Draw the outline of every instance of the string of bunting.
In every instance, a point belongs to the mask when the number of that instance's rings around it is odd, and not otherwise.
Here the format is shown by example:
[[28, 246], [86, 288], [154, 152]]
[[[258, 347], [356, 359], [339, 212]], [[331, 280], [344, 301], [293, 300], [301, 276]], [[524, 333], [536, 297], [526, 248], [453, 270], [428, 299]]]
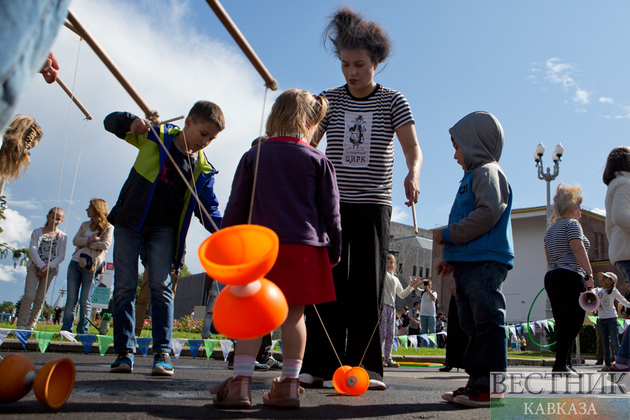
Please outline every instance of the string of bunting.
[[[57, 332], [33, 331], [28, 330], [6, 329], [0, 329], [0, 348], [8, 336], [12, 333], [26, 351], [26, 345], [31, 336], [35, 335], [40, 351], [44, 353], [55, 335], [60, 335], [60, 342], [64, 338], [72, 342], [82, 345], [85, 355], [90, 352], [95, 341], [98, 341], [99, 351], [103, 357], [113, 342], [113, 337], [105, 335], [85, 334], [76, 334], [65, 331]], [[172, 339], [172, 350], [175, 357], [178, 359], [187, 341], [193, 358], [197, 356], [200, 347], [205, 347], [207, 360], [211, 356], [215, 347], [219, 344], [225, 361], [235, 342], [231, 340], [209, 339]], [[144, 357], [147, 357], [152, 338], [148, 337], [136, 337], [137, 346]], [[280, 340], [272, 340], [272, 349], [278, 342], [282, 349], [282, 344]]]

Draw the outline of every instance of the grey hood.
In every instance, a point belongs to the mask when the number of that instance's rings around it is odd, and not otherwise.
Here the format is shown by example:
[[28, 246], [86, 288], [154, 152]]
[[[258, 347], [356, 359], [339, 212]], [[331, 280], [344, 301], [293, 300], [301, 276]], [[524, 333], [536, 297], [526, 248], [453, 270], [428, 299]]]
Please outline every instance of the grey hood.
[[501, 125], [494, 115], [490, 113], [481, 111], [477, 111], [467, 115], [455, 124], [449, 131], [452, 139], [456, 141], [463, 153], [465, 167], [465, 171], [471, 171], [483, 165], [494, 161], [498, 162], [501, 156], [504, 143], [504, 133]]

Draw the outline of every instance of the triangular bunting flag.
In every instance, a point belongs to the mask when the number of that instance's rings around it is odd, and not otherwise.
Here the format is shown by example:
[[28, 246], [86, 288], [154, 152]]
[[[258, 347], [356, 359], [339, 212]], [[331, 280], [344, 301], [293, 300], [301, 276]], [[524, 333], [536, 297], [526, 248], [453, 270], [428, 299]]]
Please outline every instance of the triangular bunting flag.
[[401, 342], [404, 347], [408, 348], [408, 336], [404, 335], [406, 336], [399, 336], [399, 338]]
[[215, 340], [205, 339], [204, 341], [204, 345], [207, 358], [208, 359], [212, 356], [213, 350], [218, 342], [219, 342], [219, 340]]
[[598, 319], [597, 316], [587, 316], [587, 317], [593, 324], [597, 324]]
[[428, 336], [429, 340], [433, 343], [436, 348], [437, 346], [437, 339], [436, 334], [432, 333], [433, 334], [428, 334]]
[[625, 322], [626, 327], [630, 326], [630, 319], [626, 319]]
[[179, 358], [180, 355], [184, 345], [186, 343], [187, 339], [172, 339], [172, 345], [173, 353], [176, 358]]
[[6, 338], [7, 337], [11, 330], [9, 329], [0, 329], [0, 346], [1, 346], [3, 342]]
[[535, 334], [536, 334], [536, 323], [534, 322], [530, 322], [529, 324], [529, 328], [532, 333]]
[[278, 340], [278, 342], [280, 349], [280, 350], [283, 355], [283, 349], [282, 340]]
[[540, 321], [542, 324], [541, 330], [542, 328], [543, 327], [548, 330], [550, 331], [550, 326], [549, 328], [548, 320], [544, 320]]
[[114, 336], [97, 335], [98, 340], [99, 344], [99, 349], [101, 356], [104, 356], [112, 343], [113, 343], [114, 339]]
[[393, 341], [393, 350], [396, 351], [397, 351], [397, 350], [399, 346], [399, 342], [398, 337], [395, 337]]
[[233, 345], [234, 344], [232, 340], [220, 340], [221, 349], [223, 354], [224, 360], [225, 361], [227, 361], [227, 358]]
[[194, 340], [189, 339], [188, 342], [189, 344], [192, 357], [195, 358], [201, 345], [203, 344], [203, 340], [198, 339], [194, 339]]
[[61, 337], [65, 338], [72, 342], [77, 342], [77, 340], [75, 338], [77, 334], [72, 333], [68, 331], [62, 330], [60, 333]]
[[411, 346], [415, 348], [417, 348], [418, 343], [417, 341], [418, 337], [416, 336], [411, 335], [409, 336], [408, 337], [408, 341]]
[[23, 346], [26, 351], [26, 344], [28, 340], [32, 334], [32, 331], [22, 330], [13, 330], [13, 332], [16, 337]]
[[508, 326], [503, 327], [505, 328], [506, 336], [509, 341], [510, 338], [510, 330]]
[[45, 352], [52, 338], [55, 334], [55, 332], [36, 331], [35, 333], [39, 348], [41, 353]]
[[143, 357], [147, 357], [148, 352], [150, 343], [151, 343], [152, 339], [151, 337], [136, 337], [136, 342], [143, 356]]
[[552, 319], [551, 319], [547, 321], [547, 323], [550, 329], [553, 330], [555, 329], [555, 321]]
[[618, 320], [618, 323], [621, 328], [625, 327], [624, 326], [624, 320], [625, 319], [621, 318], [616, 319]]
[[512, 326], [509, 326], [509, 331], [510, 329], [511, 335], [512, 337], [516, 337], [516, 329], [514, 325], [510, 325]]
[[523, 335], [528, 333], [529, 329], [528, 324], [524, 323], [526, 324], [521, 324], [522, 331]]
[[[272, 352], [273, 350], [274, 349], [275, 349], [276, 344], [280, 341], [278, 340], [272, 340], [271, 349]], [[280, 344], [280, 349], [282, 352], [282, 347]]]
[[422, 334], [418, 336], [425, 342], [427, 346], [430, 344], [429, 338], [427, 334]]
[[535, 323], [542, 331], [543, 329], [544, 324], [542, 320], [538, 320], [540, 321], [536, 321]]
[[519, 323], [519, 325], [516, 325], [516, 331], [519, 336], [521, 336], [522, 332], [522, 327]]
[[83, 334], [79, 335], [79, 337], [80, 342], [81, 341], [84, 351], [85, 354], [89, 354], [92, 348], [93, 343], [96, 339], [96, 335], [92, 334], [88, 334], [84, 335]]

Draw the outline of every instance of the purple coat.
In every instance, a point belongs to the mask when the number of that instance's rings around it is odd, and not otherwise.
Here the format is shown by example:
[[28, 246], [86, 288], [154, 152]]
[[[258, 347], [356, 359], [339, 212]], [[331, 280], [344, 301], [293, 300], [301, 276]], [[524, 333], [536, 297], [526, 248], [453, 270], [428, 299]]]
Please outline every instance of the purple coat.
[[331, 263], [336, 263], [340, 260], [341, 246], [341, 225], [339, 209], [339, 194], [334, 166], [322, 152], [295, 138], [287, 137], [273, 137], [260, 145], [254, 147], [244, 154], [237, 168], [233, 182], [232, 189], [222, 222], [221, 227], [247, 223], [258, 147], [261, 147], [257, 181], [252, 216], [252, 223], [268, 227], [278, 234], [280, 243], [308, 245], [318, 247], [328, 247], [328, 252]]

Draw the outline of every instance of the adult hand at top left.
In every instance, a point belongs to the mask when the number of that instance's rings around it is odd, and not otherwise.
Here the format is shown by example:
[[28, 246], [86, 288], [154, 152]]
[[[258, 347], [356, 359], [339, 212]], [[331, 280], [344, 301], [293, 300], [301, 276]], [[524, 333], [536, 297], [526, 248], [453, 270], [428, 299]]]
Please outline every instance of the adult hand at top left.
[[55, 82], [57, 78], [57, 70], [60, 70], [59, 64], [53, 52], [51, 51], [42, 68], [40, 71], [47, 83], [51, 84]]
[[420, 193], [418, 177], [413, 173], [409, 172], [405, 179], [404, 183], [406, 198], [409, 200], [405, 203], [408, 207], [413, 204], [417, 203], [419, 194]]

